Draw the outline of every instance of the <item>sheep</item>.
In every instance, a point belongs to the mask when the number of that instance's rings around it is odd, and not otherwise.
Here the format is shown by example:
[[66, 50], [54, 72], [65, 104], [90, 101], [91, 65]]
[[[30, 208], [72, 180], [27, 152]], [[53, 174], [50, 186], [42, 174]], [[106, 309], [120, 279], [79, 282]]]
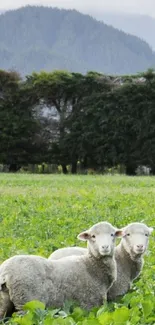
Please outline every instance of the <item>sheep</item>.
[[[143, 256], [146, 251], [148, 244], [149, 240], [149, 236], [153, 230], [153, 228], [148, 228], [145, 224], [136, 222], [128, 225], [121, 230], [123, 237], [119, 245], [115, 249], [115, 257], [117, 265], [117, 279], [111, 287], [107, 295], [108, 300], [111, 301], [115, 300], [119, 296], [121, 296], [128, 292], [134, 279], [138, 277], [143, 267], [144, 261]], [[73, 247], [69, 247], [65, 248], [59, 249], [50, 255], [49, 258], [51, 260], [58, 259], [64, 256], [75, 255], [73, 254], [80, 255], [85, 255], [87, 251], [87, 248]]]
[[67, 247], [58, 249], [53, 252], [48, 258], [50, 260], [59, 260], [60, 258], [74, 255], [85, 255], [87, 252], [87, 248], [84, 248], [75, 246], [73, 247]]
[[44, 303], [46, 307], [62, 307], [66, 300], [72, 300], [78, 303], [83, 308], [90, 309], [95, 306], [100, 306], [107, 297], [108, 290], [116, 279], [116, 263], [114, 257], [115, 236], [120, 236], [120, 231], [113, 227], [110, 223], [102, 222], [96, 224], [86, 231], [79, 234], [78, 239], [88, 242], [88, 248], [87, 253], [83, 256], [72, 256], [63, 258], [59, 260], [51, 261], [43, 257], [32, 255], [17, 255], [6, 260], [0, 266], [0, 317], [11, 316], [13, 307], [17, 312], [21, 312], [24, 304], [32, 300], [38, 300]]
[[116, 300], [116, 298], [125, 294], [129, 291], [130, 288], [133, 281], [139, 276], [144, 264], [143, 256], [147, 249], [149, 241], [149, 236], [152, 232], [154, 228], [148, 227], [142, 223], [135, 222], [128, 225], [123, 229], [122, 238], [120, 244], [116, 247], [115, 252], [115, 257], [117, 265], [117, 279], [113, 285], [110, 289], [108, 293], [108, 301]]

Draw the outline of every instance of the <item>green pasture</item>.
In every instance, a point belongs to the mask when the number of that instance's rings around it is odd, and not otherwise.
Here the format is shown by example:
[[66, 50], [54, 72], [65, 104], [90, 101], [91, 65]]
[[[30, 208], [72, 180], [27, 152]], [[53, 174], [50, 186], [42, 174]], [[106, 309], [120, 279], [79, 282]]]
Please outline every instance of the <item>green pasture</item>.
[[[41, 175], [19, 174], [0, 174], [0, 263], [6, 259], [16, 254], [36, 254], [48, 257], [51, 252], [60, 247], [74, 245], [86, 245], [78, 241], [77, 237], [78, 233], [86, 229], [90, 226], [97, 222], [107, 220], [117, 227], [121, 227], [131, 222], [137, 221], [144, 222], [149, 226], [155, 226], [155, 177], [100, 176]], [[29, 319], [24, 319], [17, 318], [9, 320], [9, 324], [34, 324], [57, 325], [62, 324], [69, 325], [76, 324], [93, 325], [134, 324], [155, 324], [155, 299], [154, 295], [155, 289], [155, 234], [153, 233], [145, 260], [145, 265], [142, 273], [139, 279], [134, 284], [131, 292], [116, 304], [105, 306], [103, 310], [98, 311], [98, 314], [84, 315], [79, 310], [79, 318], [71, 314], [64, 318], [51, 318], [47, 312], [40, 313], [41, 316], [35, 316], [36, 320], [31, 321], [37, 311], [29, 312]]]

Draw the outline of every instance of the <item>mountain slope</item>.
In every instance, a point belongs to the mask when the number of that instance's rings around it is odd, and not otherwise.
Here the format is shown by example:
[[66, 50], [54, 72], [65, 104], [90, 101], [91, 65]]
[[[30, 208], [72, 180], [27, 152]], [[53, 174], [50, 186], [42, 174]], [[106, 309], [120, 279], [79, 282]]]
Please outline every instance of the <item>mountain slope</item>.
[[111, 25], [116, 28], [125, 32], [136, 36], [139, 37], [149, 43], [152, 48], [155, 49], [155, 40], [154, 36], [155, 26], [155, 18], [146, 15], [130, 14], [125, 13], [99, 12], [101, 13], [96, 12], [95, 15], [93, 12], [93, 16], [109, 25]]
[[16, 69], [23, 74], [31, 73], [33, 71], [39, 71], [43, 69], [48, 71], [54, 69], [65, 69], [73, 71], [84, 72], [91, 70], [112, 74], [127, 74], [145, 70], [151, 67], [155, 66], [155, 55], [147, 43], [134, 36], [128, 35], [92, 18], [88, 15], [84, 15], [74, 10], [61, 10], [56, 8], [36, 7], [29, 6], [16, 10], [6, 12], [0, 16], [0, 69]]

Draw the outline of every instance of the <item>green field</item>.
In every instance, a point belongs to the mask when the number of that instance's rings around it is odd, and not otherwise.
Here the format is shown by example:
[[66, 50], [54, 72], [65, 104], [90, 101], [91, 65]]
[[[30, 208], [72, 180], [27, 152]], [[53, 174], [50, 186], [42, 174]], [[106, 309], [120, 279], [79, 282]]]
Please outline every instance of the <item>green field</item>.
[[[31, 175], [19, 174], [15, 175], [5, 174], [0, 174], [0, 181], [0, 262], [11, 256], [18, 254], [36, 254], [48, 257], [51, 252], [60, 247], [74, 245], [84, 245], [76, 239], [78, 233], [97, 222], [107, 220], [117, 227], [121, 227], [130, 222], [139, 221], [145, 222], [149, 226], [155, 226], [155, 178], [147, 177], [136, 177], [131, 178], [123, 176], [74, 176], [52, 175]], [[17, 317], [7, 323], [12, 324], [21, 324], [25, 325], [34, 324], [57, 325], [62, 324], [68, 325], [77, 324], [92, 325], [135, 324], [139, 325], [150, 324], [155, 324], [155, 299], [154, 295], [155, 291], [155, 234], [153, 233], [150, 240], [149, 250], [145, 258], [145, 265], [141, 277], [134, 284], [131, 292], [125, 296], [124, 300], [120, 300], [117, 304], [110, 304], [97, 312], [95, 311], [88, 315], [76, 308], [74, 313], [70, 314], [67, 307], [67, 318], [51, 318], [52, 311], [44, 311], [32, 310], [22, 319]]]

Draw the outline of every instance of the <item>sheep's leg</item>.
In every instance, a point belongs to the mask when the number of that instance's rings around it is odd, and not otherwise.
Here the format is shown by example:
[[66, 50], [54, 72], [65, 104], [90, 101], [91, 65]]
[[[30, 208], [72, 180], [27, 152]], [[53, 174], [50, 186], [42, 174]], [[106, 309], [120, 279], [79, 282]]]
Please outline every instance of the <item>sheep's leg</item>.
[[25, 314], [27, 312], [23, 310], [23, 305], [20, 305], [15, 303], [15, 311], [18, 316], [21, 316]]
[[2, 286], [2, 290], [0, 292], [0, 319], [3, 319], [5, 316], [8, 317], [12, 316], [13, 310], [13, 304], [11, 300], [10, 299], [9, 293], [8, 289], [7, 289], [5, 284], [3, 285]]
[[28, 292], [25, 291], [27, 290], [22, 290], [20, 291], [15, 293], [13, 297], [13, 301], [15, 309], [15, 311], [17, 314], [18, 315], [23, 315], [27, 312], [23, 310], [23, 306], [29, 301], [34, 300], [30, 297]]

